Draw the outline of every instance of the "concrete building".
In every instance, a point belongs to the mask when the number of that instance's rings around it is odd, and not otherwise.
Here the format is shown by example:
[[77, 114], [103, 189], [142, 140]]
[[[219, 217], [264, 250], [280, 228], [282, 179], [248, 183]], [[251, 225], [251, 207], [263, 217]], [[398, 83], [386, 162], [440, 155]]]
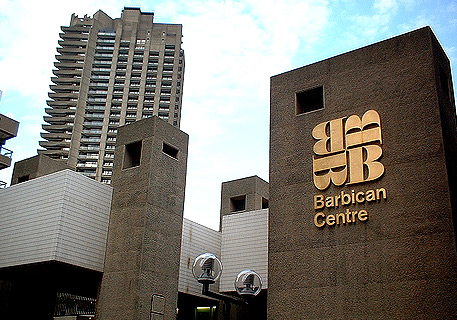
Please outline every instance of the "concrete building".
[[[16, 137], [18, 129], [19, 123], [16, 121], [0, 113], [0, 170], [11, 166], [12, 157], [13, 151], [8, 149], [4, 147], [6, 140]], [[6, 188], [6, 182], [0, 180], [0, 188]], [[0, 92], [0, 99], [1, 97], [1, 90]]]
[[[173, 319], [184, 320], [221, 319], [222, 304], [201, 294], [201, 288], [191, 276], [193, 259], [202, 252], [212, 252], [219, 256], [225, 268], [220, 279], [210, 289], [232, 295], [233, 276], [243, 269], [252, 268], [264, 277], [263, 292], [246, 307], [231, 305], [231, 320], [267, 319], [457, 319], [457, 251], [456, 246], [457, 204], [457, 132], [455, 104], [449, 61], [430, 28], [427, 27], [273, 77], [271, 84], [270, 184], [255, 176], [223, 183], [221, 195], [221, 227], [218, 232], [182, 218], [187, 154], [187, 135], [171, 124], [155, 117], [139, 121], [120, 128], [115, 150], [112, 186], [104, 185], [77, 172], [66, 170], [22, 182], [0, 191], [0, 263], [0, 309], [10, 318], [50, 318], [68, 315], [94, 314], [96, 301], [99, 318], [112, 319]], [[40, 167], [40, 160], [32, 159], [21, 168], [23, 174]]]
[[449, 60], [430, 28], [426, 27], [366, 47], [275, 76], [271, 78], [269, 274], [268, 319], [457, 319], [457, 252], [456, 247], [457, 195], [457, 141], [456, 114]]
[[[13, 185], [0, 192], [2, 207], [0, 214], [0, 313], [8, 318], [71, 319], [94, 316], [98, 289], [102, 282], [102, 277], [112, 278], [112, 259], [108, 256], [119, 248], [130, 246], [129, 257], [122, 258], [122, 252], [115, 253], [115, 266], [125, 268], [133, 261], [134, 243], [145, 243], [134, 236], [142, 234], [131, 230], [140, 228], [141, 223], [133, 223], [131, 210], [140, 212], [139, 207], [135, 208], [122, 205], [123, 215], [127, 214], [130, 227], [129, 235], [120, 236], [121, 226], [115, 212], [110, 215], [113, 187], [102, 184], [71, 170], [67, 169], [45, 175], [30, 174], [30, 179]], [[143, 263], [161, 270], [166, 270], [170, 274], [169, 264], [179, 261], [179, 271], [166, 282], [177, 281], [177, 286], [163, 286], [174, 290], [173, 294], [179, 298], [173, 309], [177, 308], [177, 319], [220, 319], [221, 304], [217, 301], [202, 295], [202, 288], [192, 275], [192, 265], [195, 257], [204, 252], [212, 252], [222, 259], [224, 270], [220, 280], [210, 287], [212, 291], [234, 294], [233, 282], [238, 272], [247, 268], [257, 271], [264, 279], [263, 290], [255, 306], [256, 319], [265, 319], [266, 303], [268, 208], [250, 211], [244, 210], [223, 217], [222, 231], [216, 231], [189, 220], [183, 219], [179, 245], [174, 246], [178, 248], [179, 260], [172, 256], [171, 240], [153, 230], [153, 235], [144, 237], [159, 247], [159, 251], [151, 249], [151, 245], [147, 246], [153, 255], [162, 254], [162, 262], [157, 264], [155, 258], [143, 257]], [[111, 316], [110, 320], [128, 315], [128, 308], [118, 300], [126, 287], [119, 284], [130, 278], [119, 270], [120, 282], [114, 282], [114, 292], [120, 296], [111, 301], [120, 303], [121, 315]], [[263, 181], [256, 176], [233, 181], [239, 186], [243, 186], [247, 195], [256, 191], [249, 188], [253, 179]], [[232, 305], [232, 319], [245, 319], [246, 309]], [[152, 223], [158, 228], [164, 228], [169, 234], [168, 223]], [[32, 157], [27, 168], [33, 168], [37, 162], [37, 157]], [[113, 198], [113, 204], [121, 198], [128, 199], [123, 192]], [[30, 300], [30, 308], [19, 308], [25, 299]], [[152, 291], [148, 292], [147, 312], [151, 307]], [[105, 282], [100, 293], [102, 300], [107, 296]], [[108, 224], [112, 224], [108, 240], [112, 243], [107, 247]], [[117, 182], [115, 176], [113, 183], [115, 195]], [[132, 194], [142, 195], [132, 188]], [[131, 167], [128, 172], [135, 178]], [[167, 268], [157, 267], [167, 263]], [[150, 179], [136, 179], [144, 182]], [[167, 202], [162, 195], [156, 194]], [[143, 281], [151, 277], [142, 277]], [[177, 161], [170, 157], [169, 161]], [[23, 164], [18, 169], [23, 170]]]
[[63, 161], [83, 174], [105, 183], [109, 183], [112, 175], [113, 159], [118, 126], [155, 115], [179, 128], [181, 116], [182, 91], [184, 76], [184, 52], [181, 47], [182, 25], [153, 23], [153, 13], [143, 12], [139, 9], [125, 7], [120, 17], [113, 19], [101, 11], [96, 12], [93, 17], [72, 15], [69, 26], [63, 26], [60, 36], [57, 59], [49, 97], [43, 129], [40, 153]]

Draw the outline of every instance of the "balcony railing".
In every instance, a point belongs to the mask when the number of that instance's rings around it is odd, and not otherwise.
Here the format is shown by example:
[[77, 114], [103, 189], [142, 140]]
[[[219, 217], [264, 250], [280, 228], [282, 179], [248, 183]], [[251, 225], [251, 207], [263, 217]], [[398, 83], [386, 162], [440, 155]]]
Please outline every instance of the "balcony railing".
[[0, 147], [0, 155], [5, 156], [11, 159], [12, 157], [13, 151], [10, 150], [1, 146]]

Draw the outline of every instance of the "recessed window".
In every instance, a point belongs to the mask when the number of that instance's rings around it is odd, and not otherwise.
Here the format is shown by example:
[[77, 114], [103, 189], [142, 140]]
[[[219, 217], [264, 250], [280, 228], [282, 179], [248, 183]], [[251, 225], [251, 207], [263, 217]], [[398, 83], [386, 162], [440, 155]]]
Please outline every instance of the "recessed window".
[[142, 141], [138, 141], [133, 143], [125, 145], [124, 156], [123, 169], [134, 167], [140, 165], [141, 155], [142, 145]]
[[231, 212], [243, 211], [246, 210], [246, 195], [241, 195], [243, 196], [239, 196], [230, 198]]
[[322, 86], [308, 90], [296, 93], [296, 113], [297, 115], [324, 108], [323, 86]]
[[269, 203], [268, 199], [266, 199], [262, 197], [262, 209], [266, 209], [269, 208]]
[[165, 143], [163, 143], [163, 147], [162, 152], [175, 159], [178, 159], [178, 149], [175, 148]]

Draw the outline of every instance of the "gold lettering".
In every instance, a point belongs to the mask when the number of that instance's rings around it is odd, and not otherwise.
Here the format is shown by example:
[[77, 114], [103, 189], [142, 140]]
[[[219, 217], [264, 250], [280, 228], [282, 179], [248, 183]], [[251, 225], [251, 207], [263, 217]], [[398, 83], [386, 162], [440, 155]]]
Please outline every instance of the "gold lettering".
[[339, 206], [338, 201], [339, 199], [340, 201], [340, 195], [336, 195], [335, 198], [335, 207], [338, 207]]
[[352, 222], [350, 218], [350, 211], [348, 208], [346, 211], [346, 219], [348, 223]]
[[360, 210], [358, 214], [358, 218], [360, 221], [364, 221], [368, 219], [368, 214], [366, 210]]
[[321, 158], [313, 158], [313, 171], [314, 183], [316, 187], [320, 190], [324, 190], [329, 187], [331, 181], [337, 186], [339, 186], [345, 183], [347, 178], [346, 157], [345, 153], [336, 154], [328, 156]]
[[[367, 110], [361, 118], [357, 115], [353, 115], [348, 118], [340, 118], [329, 121], [323, 122], [315, 126], [312, 132], [313, 138], [317, 140], [313, 147], [315, 155], [313, 159], [313, 177], [316, 188], [320, 190], [326, 190], [332, 182], [335, 186], [340, 186], [347, 182], [349, 184], [354, 184], [377, 179], [381, 177], [384, 173], [385, 169], [383, 165], [379, 160], [382, 155], [382, 148], [377, 144], [382, 144], [381, 127], [380, 117], [377, 111], [373, 110]], [[356, 203], [355, 195], [352, 193], [352, 204]], [[334, 206], [338, 206], [335, 202]]]
[[374, 190], [368, 190], [366, 193], [366, 200], [367, 202], [374, 201], [376, 200], [375, 195], [375, 194]]
[[345, 205], [350, 204], [351, 200], [351, 196], [349, 194], [345, 194], [343, 190], [341, 193], [341, 199], [342, 205]]
[[[314, 224], [319, 228], [324, 226], [325, 224], [325, 215], [321, 212], [317, 213], [314, 217]], [[319, 217], [322, 217], [322, 222], [319, 222]]]
[[[312, 136], [317, 140], [318, 140], [315, 144], [313, 149], [315, 154], [320, 155], [328, 155], [332, 153], [344, 151], [343, 128], [343, 118], [333, 120], [329, 121], [318, 124], [312, 131]], [[330, 136], [327, 135], [327, 128], [329, 127]], [[327, 148], [330, 147], [330, 150]]]
[[344, 213], [340, 213], [336, 214], [336, 224], [339, 225], [340, 223], [340, 218], [342, 218], [342, 223], [345, 224], [346, 222], [346, 218]]
[[332, 197], [326, 197], [326, 202], [325, 206], [328, 207], [334, 207], [334, 198]]
[[[359, 203], [363, 203], [365, 200], [363, 196], [364, 196], [364, 193], [362, 192], [358, 192], [356, 195], [356, 201]], [[361, 194], [362, 198], [359, 197]]]
[[362, 117], [362, 121], [359, 116], [355, 115], [350, 116], [347, 120], [345, 126], [346, 144], [346, 148], [348, 148], [371, 142], [375, 142], [378, 141], [382, 144], [380, 116], [375, 110], [368, 110]]
[[352, 216], [352, 222], [356, 222], [356, 216], [355, 216], [357, 213], [357, 211], [353, 211], [351, 212]]
[[314, 198], [314, 209], [320, 209], [324, 207], [324, 196], [322, 195], [315, 195]]
[[381, 192], [383, 195], [383, 199], [386, 199], [386, 189], [382, 188], [378, 188], [380, 189], [376, 189], [376, 196], [377, 200], [378, 200], [382, 199], [380, 197]]
[[335, 223], [335, 216], [333, 215], [329, 215], [326, 217], [326, 221], [327, 225], [334, 225]]

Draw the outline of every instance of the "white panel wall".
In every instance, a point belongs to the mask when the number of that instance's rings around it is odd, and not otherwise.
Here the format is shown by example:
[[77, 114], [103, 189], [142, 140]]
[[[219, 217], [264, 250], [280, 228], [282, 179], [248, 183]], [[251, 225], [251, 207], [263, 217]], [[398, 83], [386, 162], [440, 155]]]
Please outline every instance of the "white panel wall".
[[[210, 252], [221, 258], [221, 233], [192, 221], [184, 218], [183, 225], [182, 240], [178, 291], [195, 295], [201, 295], [202, 287], [195, 279], [192, 274], [192, 266], [195, 258], [202, 253]], [[211, 290], [218, 291], [218, 283], [211, 286]]]
[[239, 272], [245, 269], [251, 269], [259, 273], [263, 280], [263, 288], [267, 288], [268, 248], [268, 209], [253, 211], [228, 215], [223, 216], [222, 225], [222, 241], [221, 256], [224, 269], [221, 278], [220, 287], [220, 291], [234, 291], [234, 282], [236, 277]]
[[112, 188], [70, 170], [64, 170], [59, 172], [25, 182], [0, 190], [0, 267], [12, 266], [46, 261], [55, 260], [99, 271], [103, 270], [106, 241], [112, 192]]

